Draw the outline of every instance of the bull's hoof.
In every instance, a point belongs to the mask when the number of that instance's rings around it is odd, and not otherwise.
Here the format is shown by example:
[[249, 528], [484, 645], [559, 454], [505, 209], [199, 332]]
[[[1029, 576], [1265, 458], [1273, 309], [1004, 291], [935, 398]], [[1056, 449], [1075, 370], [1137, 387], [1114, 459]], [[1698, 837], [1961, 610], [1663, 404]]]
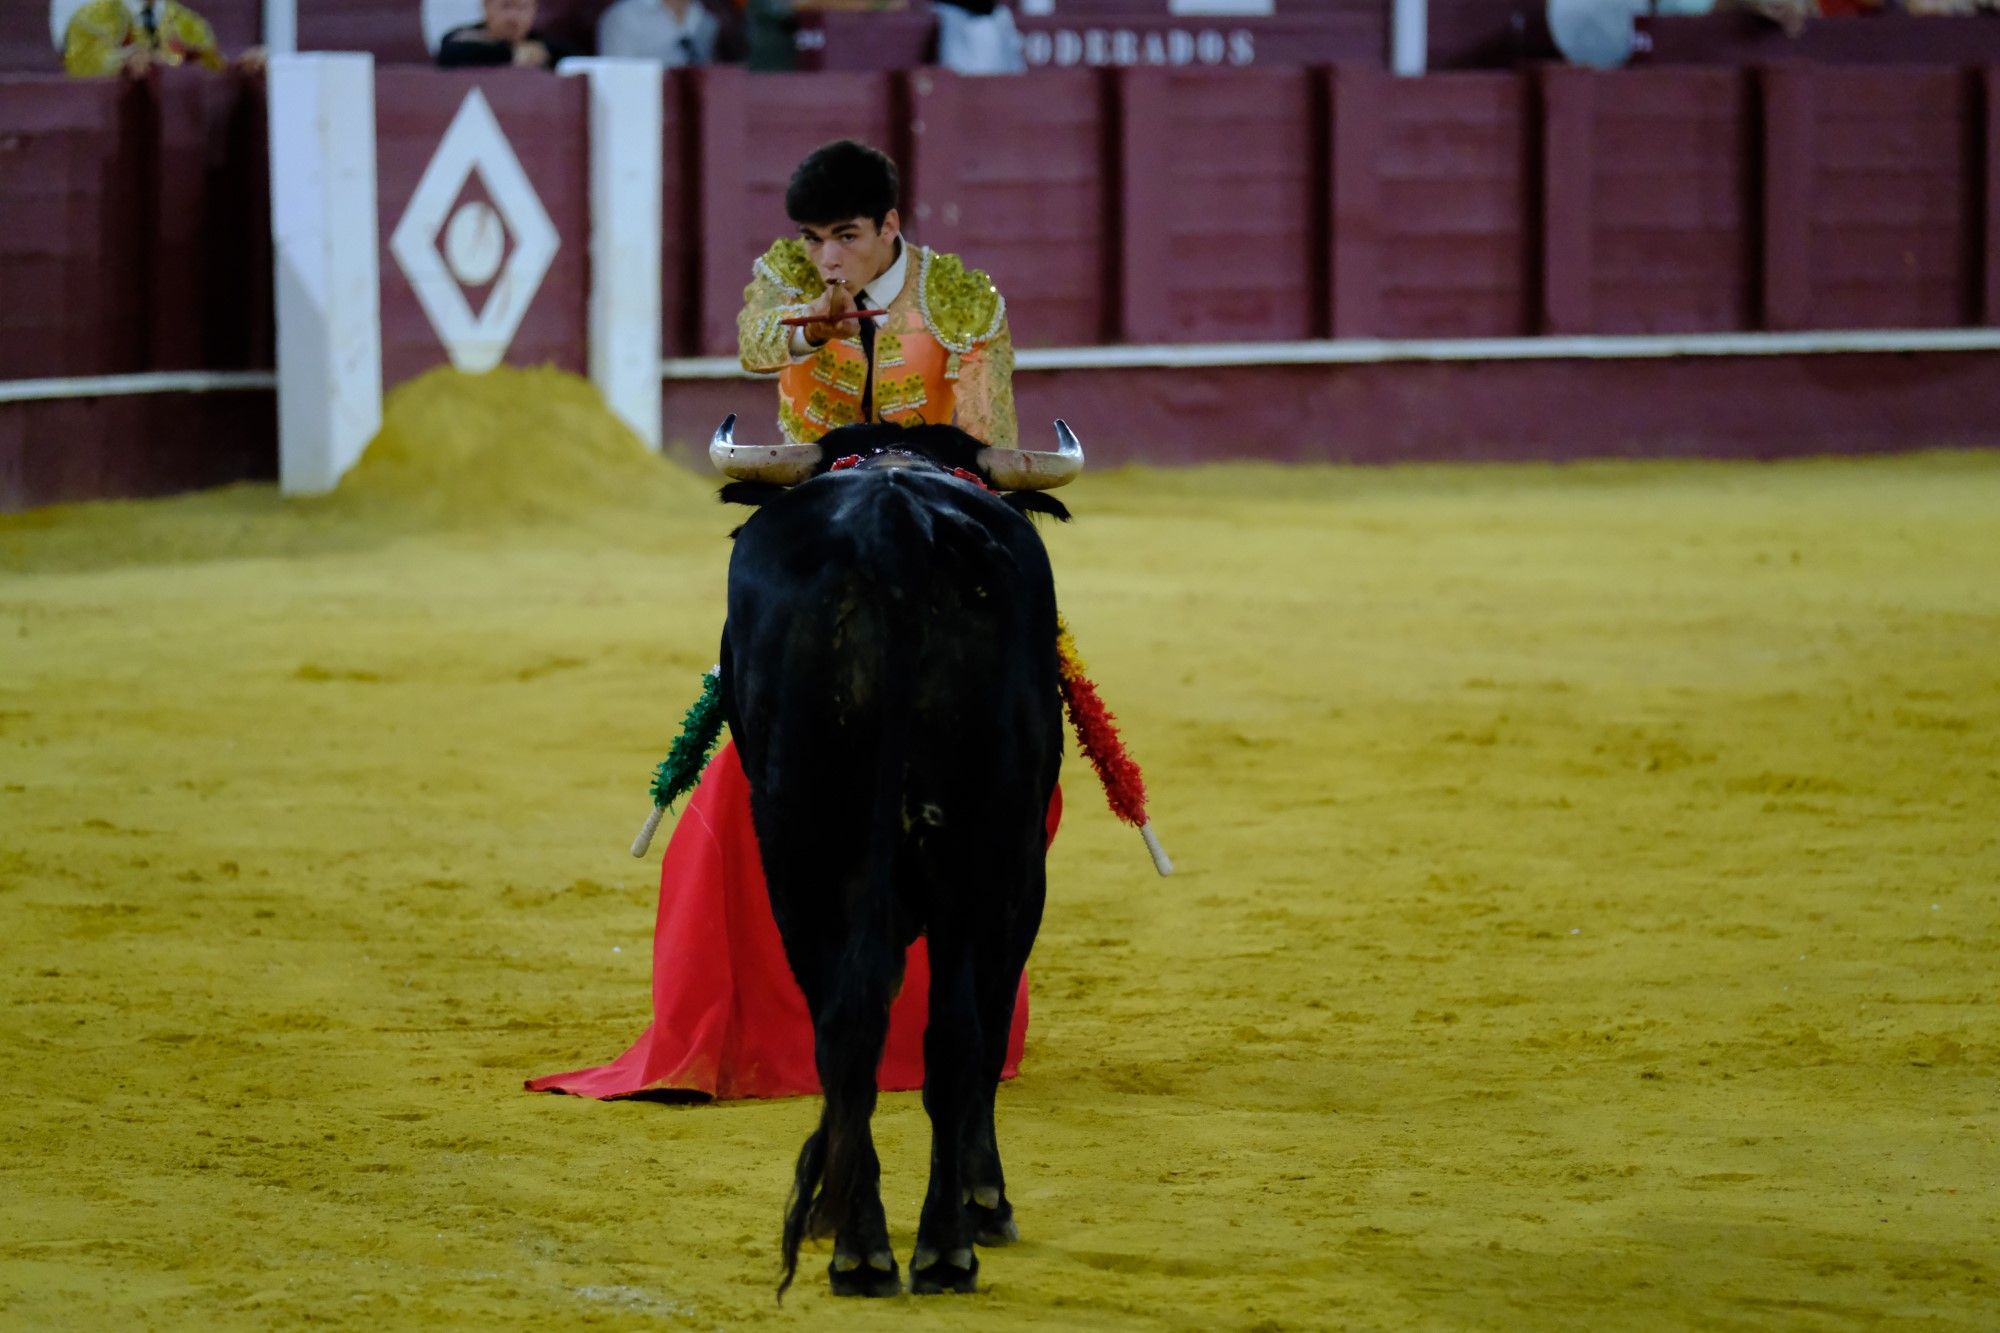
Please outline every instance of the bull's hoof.
[[912, 1258], [911, 1290], [915, 1295], [949, 1293], [970, 1294], [976, 1291], [978, 1262], [972, 1248], [954, 1250], [942, 1256], [927, 1247], [919, 1247]]
[[883, 1251], [870, 1255], [865, 1263], [855, 1255], [837, 1252], [829, 1266], [828, 1272], [832, 1293], [837, 1296], [884, 1297], [898, 1295], [902, 1290], [901, 1276], [892, 1254]]
[[976, 1244], [990, 1248], [1007, 1245], [1019, 1240], [1020, 1234], [1014, 1219], [1011, 1204], [1000, 1198], [998, 1191], [980, 1191], [991, 1195], [991, 1203], [975, 1199], [967, 1208], [974, 1228]]
[[975, 1217], [975, 1240], [978, 1245], [989, 1248], [1002, 1247], [1020, 1240], [1019, 1228], [1012, 1218], [995, 1216], [992, 1220]]

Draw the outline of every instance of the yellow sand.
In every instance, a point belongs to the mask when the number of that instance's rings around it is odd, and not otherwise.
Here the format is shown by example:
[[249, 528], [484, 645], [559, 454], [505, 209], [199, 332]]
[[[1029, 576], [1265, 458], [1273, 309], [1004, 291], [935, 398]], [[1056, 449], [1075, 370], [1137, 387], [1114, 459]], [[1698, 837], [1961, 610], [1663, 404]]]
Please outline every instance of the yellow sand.
[[[354, 485], [328, 502], [287, 506], [266, 487], [0, 519], [0, 1032], [9, 1096], [0, 1115], [0, 1326], [42, 1328], [385, 1326], [736, 1328], [1483, 1328], [2000, 1327], [2000, 993], [2000, 456], [1967, 453], [1801, 464], [1097, 472], [1068, 491], [1078, 523], [1049, 533], [1066, 612], [1151, 781], [1154, 816], [1182, 870], [1163, 882], [1076, 766], [1039, 948], [1029, 1063], [1000, 1109], [1024, 1243], [985, 1255], [982, 1295], [862, 1307], [827, 1297], [817, 1256], [782, 1311], [771, 1300], [787, 1171], [815, 1101], [680, 1108], [523, 1094], [522, 1077], [611, 1058], [646, 1021], [655, 866], [626, 856], [650, 771], [716, 651], [730, 512], [703, 479], [645, 460], [573, 383], [547, 373], [413, 385]], [[878, 1113], [892, 1226], [907, 1261], [928, 1144], [916, 1097], [893, 1096]]]

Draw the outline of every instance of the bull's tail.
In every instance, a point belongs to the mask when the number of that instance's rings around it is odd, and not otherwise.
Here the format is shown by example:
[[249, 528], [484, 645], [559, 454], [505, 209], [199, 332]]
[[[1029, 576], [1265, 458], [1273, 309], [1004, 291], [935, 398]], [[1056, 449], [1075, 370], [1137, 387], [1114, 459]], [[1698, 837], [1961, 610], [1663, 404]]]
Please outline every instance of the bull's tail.
[[879, 1167], [869, 1126], [877, 1098], [877, 1072], [904, 957], [896, 929], [898, 862], [903, 840], [903, 808], [915, 706], [912, 695], [896, 685], [914, 678], [919, 651], [922, 570], [928, 562], [908, 556], [930, 544], [931, 528], [892, 483], [889, 510], [894, 533], [878, 552], [863, 552], [857, 575], [871, 585], [869, 603], [883, 610], [878, 630], [880, 679], [871, 693], [878, 702], [876, 764], [869, 806], [864, 891], [859, 896], [825, 1012], [816, 1015], [816, 1056], [824, 1093], [821, 1122], [799, 1151], [783, 1230], [780, 1300], [795, 1276], [799, 1248], [808, 1237], [836, 1233], [848, 1243], [881, 1224], [857, 1215], [861, 1207], [879, 1212]]
[[799, 1249], [809, 1234], [822, 1234], [825, 1224], [814, 1219], [822, 1204], [828, 1130], [826, 1113], [823, 1109], [821, 1123], [806, 1140], [799, 1153], [787, 1206], [782, 1239], [783, 1274], [777, 1293], [780, 1300], [794, 1280]]

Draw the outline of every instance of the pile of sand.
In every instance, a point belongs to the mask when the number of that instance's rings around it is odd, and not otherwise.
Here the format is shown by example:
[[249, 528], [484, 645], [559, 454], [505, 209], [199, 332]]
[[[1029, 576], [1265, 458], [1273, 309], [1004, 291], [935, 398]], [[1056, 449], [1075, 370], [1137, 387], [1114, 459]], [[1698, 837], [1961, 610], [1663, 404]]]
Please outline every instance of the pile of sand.
[[383, 427], [337, 489], [331, 506], [349, 514], [384, 508], [414, 510], [452, 525], [574, 519], [606, 508], [640, 508], [706, 497], [708, 488], [687, 473], [662, 462], [606, 405], [594, 384], [554, 368], [517, 369], [504, 366], [477, 376], [440, 368], [396, 387], [385, 399]]

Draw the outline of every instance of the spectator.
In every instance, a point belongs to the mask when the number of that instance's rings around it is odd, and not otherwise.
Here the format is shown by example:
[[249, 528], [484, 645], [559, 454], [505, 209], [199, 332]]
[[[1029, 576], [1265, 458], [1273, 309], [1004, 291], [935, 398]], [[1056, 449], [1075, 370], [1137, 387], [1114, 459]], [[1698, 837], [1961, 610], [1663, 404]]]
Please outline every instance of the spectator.
[[562, 59], [578, 53], [546, 37], [536, 26], [537, 0], [483, 0], [483, 21], [461, 27], [446, 32], [439, 45], [436, 63], [444, 68], [509, 66], [551, 69]]
[[993, 0], [939, 0], [931, 6], [938, 25], [938, 65], [964, 75], [1022, 74], [1026, 69], [1022, 40], [1010, 8]]
[[792, 0], [744, 0], [742, 8], [746, 65], [751, 71], [780, 72], [793, 70], [796, 65], [797, 20]]
[[[196, 12], [172, 0], [93, 0], [72, 13], [64, 33], [64, 67], [74, 77], [142, 76], [155, 65], [176, 66], [190, 62], [214, 70], [226, 66], [211, 25]], [[252, 48], [238, 58], [239, 68], [262, 68], [262, 49]]]
[[698, 0], [618, 0], [601, 17], [598, 28], [599, 55], [652, 60], [670, 67], [710, 63], [715, 57], [720, 25], [715, 16]]

